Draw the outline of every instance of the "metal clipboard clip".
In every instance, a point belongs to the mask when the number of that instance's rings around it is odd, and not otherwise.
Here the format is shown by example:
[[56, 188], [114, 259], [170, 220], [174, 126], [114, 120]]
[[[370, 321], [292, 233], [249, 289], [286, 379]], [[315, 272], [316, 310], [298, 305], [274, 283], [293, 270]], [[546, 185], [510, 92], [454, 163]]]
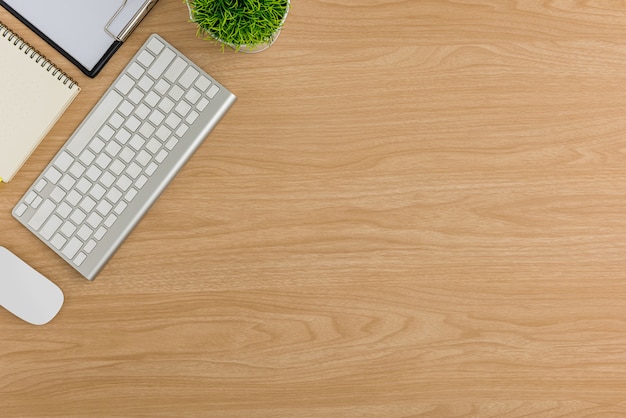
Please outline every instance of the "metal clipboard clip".
[[124, 42], [135, 28], [152, 8], [158, 0], [146, 0], [135, 14], [118, 34], [113, 33], [111, 30], [111, 26], [127, 5], [128, 0], [123, 0], [121, 5], [104, 27], [105, 32], [114, 39], [118, 41]]

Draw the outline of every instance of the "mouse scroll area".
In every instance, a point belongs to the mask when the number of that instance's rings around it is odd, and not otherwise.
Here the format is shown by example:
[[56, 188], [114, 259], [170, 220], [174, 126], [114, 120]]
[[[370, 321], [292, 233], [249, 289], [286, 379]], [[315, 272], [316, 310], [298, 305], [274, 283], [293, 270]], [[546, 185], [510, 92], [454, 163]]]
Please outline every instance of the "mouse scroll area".
[[59, 287], [35, 270], [14, 254], [4, 247], [0, 247], [0, 305], [24, 321], [36, 325], [46, 324], [54, 318], [60, 310], [64, 301], [64, 295]]

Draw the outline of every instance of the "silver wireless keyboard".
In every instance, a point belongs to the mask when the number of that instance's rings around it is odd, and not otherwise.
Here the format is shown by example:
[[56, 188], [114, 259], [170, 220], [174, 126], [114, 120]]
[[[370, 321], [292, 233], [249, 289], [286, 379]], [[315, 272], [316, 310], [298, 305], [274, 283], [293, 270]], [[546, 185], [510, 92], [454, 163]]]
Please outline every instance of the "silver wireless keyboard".
[[92, 281], [153, 203], [236, 100], [235, 96], [158, 35], [152, 35], [142, 47], [13, 209], [13, 216], [31, 231], [86, 278]]

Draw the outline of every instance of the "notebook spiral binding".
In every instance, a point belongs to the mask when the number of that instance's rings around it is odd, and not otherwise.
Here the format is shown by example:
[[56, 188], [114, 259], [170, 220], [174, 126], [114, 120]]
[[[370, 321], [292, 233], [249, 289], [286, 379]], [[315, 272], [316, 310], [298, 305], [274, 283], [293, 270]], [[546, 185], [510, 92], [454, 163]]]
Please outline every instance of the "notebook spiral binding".
[[48, 59], [41, 53], [1, 22], [0, 23], [0, 36], [1, 36], [11, 42], [27, 55], [32, 59], [43, 68], [59, 80], [65, 85], [69, 84], [68, 88], [71, 89], [77, 84], [73, 79]]

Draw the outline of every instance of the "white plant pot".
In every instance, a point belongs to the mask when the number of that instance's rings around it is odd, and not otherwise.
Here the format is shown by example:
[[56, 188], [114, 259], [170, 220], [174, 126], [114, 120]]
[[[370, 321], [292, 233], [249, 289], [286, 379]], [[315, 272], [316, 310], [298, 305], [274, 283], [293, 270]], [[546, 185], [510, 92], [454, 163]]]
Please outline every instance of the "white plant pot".
[[[235, 45], [224, 41], [219, 38], [212, 33], [207, 31], [202, 31], [217, 41], [232, 48], [233, 49], [241, 52], [250, 53], [257, 53], [265, 50], [269, 48], [278, 38], [289, 11], [290, 7], [290, 0], [287, 0], [287, 5], [286, 9], [285, 14], [282, 19], [279, 27], [276, 32], [272, 35], [271, 39], [267, 42], [259, 44], [255, 47], [249, 47], [246, 45]], [[185, 3], [188, 7], [190, 20], [194, 22], [193, 15], [190, 3], [194, 0], [186, 0]]]

